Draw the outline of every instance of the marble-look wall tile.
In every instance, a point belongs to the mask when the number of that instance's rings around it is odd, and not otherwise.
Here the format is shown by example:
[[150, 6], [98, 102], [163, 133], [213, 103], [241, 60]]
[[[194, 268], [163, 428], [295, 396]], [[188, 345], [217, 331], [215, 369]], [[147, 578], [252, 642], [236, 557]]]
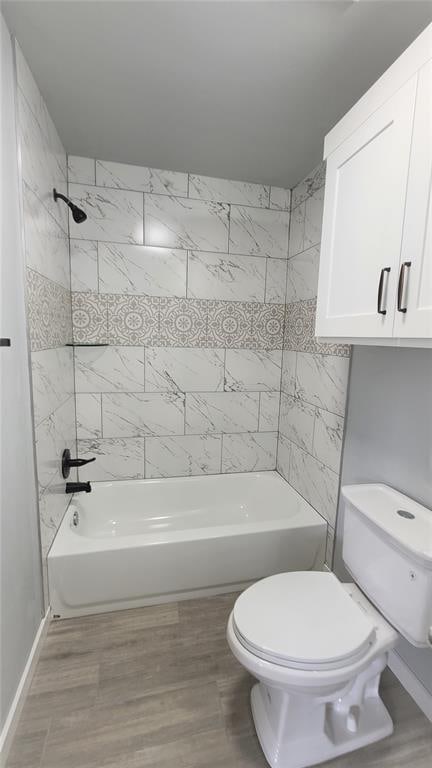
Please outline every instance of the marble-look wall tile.
[[107, 343], [108, 339], [108, 308], [106, 298], [90, 291], [85, 293], [74, 292], [72, 295], [72, 308], [73, 338], [75, 343]]
[[31, 358], [34, 413], [34, 420], [36, 426], [64, 403], [74, 392], [73, 369], [73, 355], [72, 348], [64, 347], [33, 351]]
[[224, 377], [224, 351], [218, 349], [159, 347], [148, 347], [145, 353], [145, 391], [202, 392], [208, 391], [213, 392], [223, 389]]
[[71, 238], [70, 245], [71, 290], [77, 292], [98, 292], [98, 250], [96, 241], [76, 240]]
[[199, 300], [171, 299], [160, 299], [160, 344], [170, 346], [207, 346], [207, 330], [208, 308], [207, 302]]
[[66, 289], [70, 290], [69, 246], [66, 232], [62, 229], [38, 198], [24, 182], [23, 184], [23, 213], [25, 225], [25, 253], [27, 266], [47, 278], [61, 285]]
[[276, 464], [277, 432], [270, 433], [226, 434], [222, 438], [222, 472], [244, 472], [265, 471], [275, 469]]
[[82, 393], [117, 392], [135, 392], [144, 391], [144, 347], [122, 347], [110, 346], [108, 347], [95, 348], [75, 347], [75, 381], [76, 391]]
[[228, 252], [228, 236], [229, 206], [221, 203], [217, 203], [165, 196], [145, 194], [144, 217], [145, 245], [219, 252]]
[[267, 261], [265, 295], [265, 302], [283, 304], [286, 299], [286, 289], [287, 261], [284, 259], [267, 259]]
[[202, 393], [198, 394], [190, 393], [186, 394], [186, 434], [201, 434], [209, 432], [225, 433], [244, 432], [253, 432], [258, 430], [259, 393], [245, 392], [220, 392], [216, 393]]
[[[65, 482], [61, 474], [61, 454], [66, 447], [76, 456], [75, 402], [73, 376], [73, 350], [65, 345], [72, 341], [72, 328], [68, 231], [68, 208], [62, 203], [56, 203], [53, 198], [52, 189], [67, 195], [67, 169], [66, 154], [38, 87], [20, 50], [16, 44], [18, 91], [17, 97], [19, 142], [20, 146], [23, 202], [23, 223], [26, 264], [26, 290], [27, 314], [31, 345], [32, 380], [38, 481], [45, 606], [49, 606], [45, 558], [71, 498], [64, 493]], [[70, 480], [77, 479], [76, 470], [72, 470]]]
[[102, 438], [102, 413], [101, 394], [76, 393], [76, 416], [77, 438], [80, 439]]
[[33, 113], [25, 97], [19, 87], [17, 96], [18, 106], [18, 122], [20, 141], [22, 177], [24, 181], [67, 235], [68, 230], [67, 217], [67, 209], [64, 205], [60, 205], [54, 201], [52, 192], [53, 188], [62, 193], [67, 195], [66, 156], [59, 139], [42, 99], [40, 103], [40, 110], [37, 114]]
[[269, 351], [261, 351], [238, 349], [228, 349], [226, 353], [224, 390], [229, 391], [268, 391], [279, 390], [280, 383], [282, 354], [281, 350]]
[[294, 444], [291, 444], [291, 450], [289, 482], [331, 525], [335, 526], [338, 488], [338, 475], [330, 470], [323, 464]]
[[31, 346], [31, 351], [61, 346], [71, 342], [72, 338], [71, 297], [70, 291], [56, 283], [43, 277], [32, 269], [27, 268], [26, 273], [28, 322], [29, 326]]
[[281, 390], [287, 394], [295, 395], [295, 385], [296, 367], [297, 357], [296, 352], [284, 349], [283, 351], [282, 364]]
[[105, 481], [131, 479], [139, 479], [144, 477], [144, 438], [129, 438], [125, 439], [78, 440], [78, 450], [80, 457], [87, 459], [95, 457], [97, 461], [79, 469], [79, 476], [81, 481]]
[[95, 161], [94, 159], [85, 157], [68, 155], [68, 183], [76, 183], [88, 185], [96, 185]]
[[116, 345], [148, 345], [157, 344], [160, 339], [160, 325], [159, 321], [160, 309], [160, 303], [157, 297], [132, 296], [124, 295], [110, 295], [106, 295], [107, 309], [108, 337], [110, 343]]
[[327, 527], [326, 548], [325, 559], [325, 563], [331, 570], [333, 566], [333, 558], [335, 539], [335, 529], [328, 525]]
[[254, 341], [253, 346], [265, 349], [282, 349], [283, 344], [284, 326], [284, 305], [278, 304], [257, 304], [252, 306], [252, 337]]
[[278, 435], [277, 461], [276, 468], [277, 470], [288, 483], [289, 481], [290, 455], [291, 451], [291, 443], [289, 439], [279, 432]]
[[190, 174], [189, 179], [189, 197], [202, 200], [252, 206], [255, 207], [268, 207], [269, 203], [269, 187], [259, 184], [237, 181], [233, 181], [217, 178]]
[[146, 438], [146, 478], [185, 476], [207, 474], [215, 474], [220, 472], [221, 458], [221, 435], [187, 435], [183, 436]]
[[184, 434], [185, 418], [185, 399], [183, 394], [179, 393], [115, 393], [102, 395], [102, 413], [103, 437], [135, 437], [149, 435], [174, 435]]
[[263, 301], [265, 288], [265, 260], [254, 257], [199, 252], [191, 251], [188, 258], [188, 297], [215, 300], [251, 301]]
[[188, 190], [188, 175], [184, 173], [151, 168], [121, 163], [96, 160], [96, 185], [101, 186], [165, 195], [176, 195], [186, 197]]
[[315, 299], [317, 295], [318, 283], [319, 257], [319, 246], [314, 246], [289, 259], [288, 266], [286, 300], [287, 304], [300, 301]]
[[40, 488], [44, 489], [54, 481], [61, 482], [61, 456], [64, 449], [69, 448], [73, 454], [75, 450], [75, 408], [74, 397], [71, 396], [37, 426], [35, 431], [38, 479]]
[[139, 294], [148, 296], [177, 297], [186, 297], [187, 251], [132, 245], [126, 245], [111, 243], [100, 243], [99, 248], [99, 278], [100, 292], [116, 294]]
[[41, 102], [41, 95], [38, 87], [33, 75], [17, 42], [15, 42], [16, 65], [17, 71], [17, 78], [18, 86], [27, 102], [29, 107], [35, 115], [40, 115], [42, 107]]
[[349, 364], [348, 358], [302, 353], [298, 353], [297, 357], [296, 380], [296, 396], [309, 403], [339, 415], [344, 416]]
[[288, 189], [277, 187], [272, 186], [270, 189], [270, 208], [281, 210], [290, 210], [291, 197], [291, 191]]
[[323, 213], [324, 197], [324, 188], [322, 187], [316, 191], [306, 200], [305, 207], [304, 247], [305, 250], [319, 243], [321, 239], [321, 234]]
[[233, 347], [246, 348], [256, 346], [252, 333], [252, 325], [254, 314], [254, 304], [245, 302], [234, 302], [208, 301], [208, 315], [207, 338], [209, 346], [216, 347], [223, 347], [228, 348]]
[[315, 413], [315, 408], [307, 403], [299, 399], [286, 394], [282, 392], [279, 425], [279, 430], [283, 434], [292, 442], [306, 451], [312, 452], [312, 446], [314, 429]]
[[259, 431], [278, 431], [280, 396], [280, 391], [275, 391], [273, 392], [261, 392], [260, 395], [259, 418]]
[[292, 209], [296, 208], [301, 203], [311, 196], [314, 192], [324, 186], [325, 182], [326, 166], [325, 161], [322, 161], [319, 165], [315, 167], [311, 173], [292, 190]]
[[321, 409], [316, 409], [316, 414], [312, 452], [315, 457], [335, 472], [339, 472], [341, 459], [342, 443], [344, 420], [342, 417]]
[[70, 495], [66, 495], [64, 491], [64, 480], [62, 484], [54, 482], [41, 493], [39, 499], [39, 513], [41, 542], [42, 558], [46, 557], [62, 520], [71, 500]]
[[304, 249], [305, 210], [305, 203], [301, 203], [298, 207], [291, 211], [290, 225], [289, 242], [288, 254], [289, 258], [303, 251]]
[[[349, 346], [321, 343], [315, 336], [316, 296], [317, 292], [325, 174], [325, 166], [323, 162], [293, 190], [289, 244], [283, 361], [282, 370], [277, 469], [293, 487], [334, 526], [336, 517], [340, 457], [350, 350]], [[331, 552], [326, 559], [331, 565]]]
[[85, 211], [88, 220], [77, 224], [70, 216], [70, 237], [80, 239], [139, 244], [143, 244], [143, 195], [138, 192], [83, 185], [84, 184], [69, 183], [69, 194], [73, 202]]
[[229, 253], [262, 256], [274, 258], [287, 258], [288, 248], [289, 212], [259, 209], [240, 206], [231, 206], [230, 236]]

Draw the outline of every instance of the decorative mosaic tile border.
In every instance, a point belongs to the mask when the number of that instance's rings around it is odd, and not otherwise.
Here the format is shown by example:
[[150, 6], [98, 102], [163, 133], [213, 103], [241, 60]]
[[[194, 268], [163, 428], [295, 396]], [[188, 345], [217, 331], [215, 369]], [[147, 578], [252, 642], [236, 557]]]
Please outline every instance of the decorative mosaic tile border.
[[284, 341], [284, 349], [292, 351], [297, 351], [349, 357], [350, 353], [350, 345], [341, 344], [321, 343], [317, 340], [314, 334], [316, 310], [316, 299], [286, 304], [285, 328]]
[[31, 347], [32, 351], [63, 346], [72, 341], [71, 295], [69, 290], [58, 284], [44, 277], [28, 267], [26, 271], [27, 279], [27, 292], [28, 320], [30, 332]]
[[284, 321], [284, 304], [216, 301], [107, 294], [102, 295], [89, 292], [74, 292], [72, 296], [74, 341], [82, 343], [108, 343], [119, 346], [123, 345], [206, 347], [264, 349], [282, 349]]

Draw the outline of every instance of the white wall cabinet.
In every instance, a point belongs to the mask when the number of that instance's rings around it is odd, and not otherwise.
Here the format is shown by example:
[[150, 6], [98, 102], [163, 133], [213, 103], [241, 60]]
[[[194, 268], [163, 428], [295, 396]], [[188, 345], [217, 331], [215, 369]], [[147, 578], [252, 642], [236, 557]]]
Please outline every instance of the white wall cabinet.
[[400, 264], [397, 304], [394, 325], [394, 336], [404, 338], [432, 338], [432, 60], [419, 73], [410, 165]]
[[397, 76], [392, 76], [392, 67], [378, 82], [325, 139], [331, 150], [328, 154], [317, 307], [316, 335], [325, 339], [347, 341], [353, 343], [432, 346], [432, 216], [431, 212], [432, 156], [432, 60], [418, 68], [422, 50], [426, 59], [431, 57], [432, 47], [432, 26], [410, 48], [417, 48], [415, 57], [410, 49], [393, 65]]

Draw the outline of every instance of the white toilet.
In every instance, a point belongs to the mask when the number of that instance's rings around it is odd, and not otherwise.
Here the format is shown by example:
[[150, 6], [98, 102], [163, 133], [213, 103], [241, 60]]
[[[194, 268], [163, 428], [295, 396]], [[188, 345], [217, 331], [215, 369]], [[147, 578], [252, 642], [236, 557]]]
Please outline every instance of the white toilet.
[[227, 637], [232, 652], [243, 666], [260, 681], [252, 689], [251, 702], [255, 727], [266, 758], [272, 768], [301, 768], [325, 761], [383, 738], [393, 731], [393, 723], [379, 695], [380, 676], [387, 663], [387, 654], [397, 641], [397, 630], [416, 646], [425, 647], [432, 645], [432, 514], [426, 508], [384, 485], [344, 486], [342, 493], [344, 502], [343, 559], [356, 584], [342, 583], [330, 572], [291, 572], [268, 577], [248, 588], [237, 600], [228, 622]]

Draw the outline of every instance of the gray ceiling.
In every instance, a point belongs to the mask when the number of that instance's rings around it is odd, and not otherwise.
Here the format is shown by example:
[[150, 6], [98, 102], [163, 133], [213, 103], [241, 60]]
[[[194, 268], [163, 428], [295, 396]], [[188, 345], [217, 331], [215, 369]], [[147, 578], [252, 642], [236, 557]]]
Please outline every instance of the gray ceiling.
[[321, 158], [323, 136], [432, 19], [432, 2], [389, 2], [271, 2], [161, 2], [51, 0], [2, 2], [3, 12], [11, 30], [16, 34], [36, 78], [68, 153], [157, 167], [293, 187]]

